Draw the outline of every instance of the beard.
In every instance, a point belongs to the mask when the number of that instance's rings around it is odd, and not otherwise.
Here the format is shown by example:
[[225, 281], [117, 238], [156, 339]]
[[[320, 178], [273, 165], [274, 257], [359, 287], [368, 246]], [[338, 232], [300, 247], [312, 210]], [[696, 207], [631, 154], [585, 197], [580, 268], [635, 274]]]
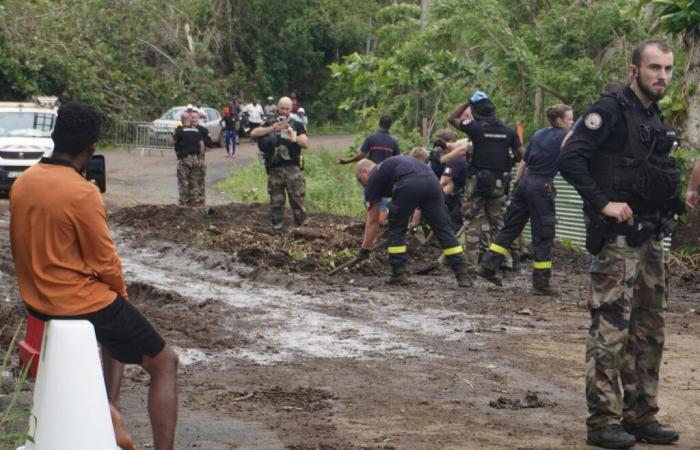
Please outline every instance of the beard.
[[642, 83], [639, 74], [637, 74], [636, 79], [637, 85], [642, 93], [648, 98], [653, 101], [657, 102], [662, 99], [665, 95], [667, 88], [666, 86], [661, 92], [656, 92], [652, 91], [649, 87]]

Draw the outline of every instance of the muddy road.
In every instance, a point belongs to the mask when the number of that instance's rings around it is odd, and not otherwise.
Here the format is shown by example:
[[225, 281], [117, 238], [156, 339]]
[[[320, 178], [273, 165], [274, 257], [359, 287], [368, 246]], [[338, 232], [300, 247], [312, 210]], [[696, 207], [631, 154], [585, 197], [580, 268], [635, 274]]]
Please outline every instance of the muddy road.
[[[193, 210], [171, 206], [176, 189], [155, 195], [141, 186], [140, 174], [130, 179], [126, 170], [114, 174], [109, 181], [122, 180], [127, 188], [115, 187], [108, 197], [111, 225], [126, 272], [131, 298], [180, 354], [180, 417], [177, 449], [585, 449], [585, 404], [583, 395], [584, 345], [588, 321], [585, 303], [587, 288], [586, 257], [556, 247], [554, 281], [563, 294], [555, 299], [528, 296], [527, 269], [499, 289], [478, 281], [473, 289], [458, 289], [449, 271], [441, 268], [426, 276], [414, 276], [412, 285], [398, 288], [385, 285], [388, 268], [381, 253], [357, 268], [329, 278], [326, 271], [345, 257], [344, 249], [359, 246], [362, 220], [313, 214], [310, 226], [274, 233], [268, 225], [268, 206], [225, 204]], [[677, 427], [683, 433], [676, 449], [700, 448], [700, 390], [698, 382], [700, 361], [699, 273], [689, 273], [674, 277], [667, 323], [667, 341], [660, 392], [661, 420]], [[139, 367], [129, 367], [123, 386], [122, 410], [141, 450], [152, 445], [145, 405], [148, 378]], [[9, 253], [6, 202], [0, 206], [0, 245], [1, 319], [10, 322], [22, 315]], [[409, 242], [412, 268], [416, 269], [438, 255], [439, 250], [413, 236]], [[174, 178], [174, 165], [162, 174]], [[148, 201], [139, 201], [139, 188]]]

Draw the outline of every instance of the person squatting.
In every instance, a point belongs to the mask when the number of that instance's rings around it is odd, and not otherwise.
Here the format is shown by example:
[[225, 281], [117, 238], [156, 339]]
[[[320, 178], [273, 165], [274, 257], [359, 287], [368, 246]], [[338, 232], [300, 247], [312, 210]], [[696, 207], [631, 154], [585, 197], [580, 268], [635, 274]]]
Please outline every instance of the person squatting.
[[[378, 235], [382, 198], [390, 198], [387, 248], [392, 284], [407, 284], [405, 235], [411, 214], [418, 208], [436, 237], [460, 287], [471, 287], [474, 274], [501, 286], [501, 276], [512, 268], [512, 250], [528, 220], [532, 223], [534, 258], [532, 270], [532, 293], [536, 295], [558, 295], [551, 285], [552, 269], [551, 251], [556, 228], [554, 176], [558, 173], [577, 190], [583, 200], [587, 235], [586, 246], [591, 255], [589, 308], [591, 319], [586, 346], [586, 400], [588, 405], [587, 444], [607, 448], [628, 448], [641, 441], [653, 444], [671, 444], [679, 439], [679, 433], [657, 421], [659, 374], [664, 345], [664, 311], [667, 293], [662, 240], [673, 232], [685, 206], [696, 207], [699, 202], [700, 161], [692, 171], [685, 200], [681, 194], [680, 168], [670, 154], [676, 139], [675, 131], [664, 124], [658, 101], [665, 95], [672, 77], [673, 54], [669, 45], [661, 40], [643, 41], [633, 49], [627, 85], [609, 89], [573, 124], [573, 110], [567, 105], [556, 105], [546, 109], [550, 126], [534, 133], [524, 153], [518, 133], [495, 117], [495, 106], [484, 92], [478, 91], [451, 113], [447, 121], [469, 137], [462, 141], [442, 130], [430, 153], [419, 147], [408, 156], [392, 156], [375, 163], [364, 150], [351, 160], [338, 160], [340, 164], [359, 160], [355, 177], [363, 185], [367, 212], [364, 235], [357, 259], [367, 259]], [[463, 225], [457, 233], [448, 213], [448, 206], [454, 211], [454, 198], [447, 204], [438, 177], [466, 170], [464, 183], [444, 190], [447, 194], [462, 189], [461, 202]], [[509, 207], [505, 208], [513, 162], [521, 160], [516, 177], [517, 185]], [[381, 139], [390, 144], [387, 127], [380, 125]], [[456, 238], [465, 231], [464, 251]]]

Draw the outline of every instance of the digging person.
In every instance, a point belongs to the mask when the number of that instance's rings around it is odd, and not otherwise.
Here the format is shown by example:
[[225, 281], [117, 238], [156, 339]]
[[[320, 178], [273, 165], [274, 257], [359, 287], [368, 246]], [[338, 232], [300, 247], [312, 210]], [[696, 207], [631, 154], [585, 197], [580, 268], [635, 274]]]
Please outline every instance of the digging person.
[[588, 443], [606, 448], [628, 448], [640, 440], [655, 444], [670, 444], [680, 439], [677, 432], [660, 424], [657, 419], [659, 375], [665, 339], [664, 312], [666, 295], [663, 239], [669, 232], [683, 205], [680, 195], [680, 170], [670, 155], [675, 139], [674, 131], [665, 125], [657, 103], [664, 95], [671, 80], [674, 60], [671, 48], [663, 41], [644, 41], [634, 48], [629, 69], [631, 84], [616, 93], [605, 94], [585, 112], [564, 147], [559, 160], [559, 172], [583, 197], [587, 228], [587, 248], [593, 256], [590, 268], [591, 284], [589, 303], [591, 323], [586, 344], [586, 396], [589, 414], [587, 421]]
[[408, 282], [406, 250], [405, 238], [409, 221], [415, 208], [421, 208], [423, 219], [428, 223], [441, 246], [448, 263], [455, 273], [459, 286], [468, 287], [472, 285], [462, 248], [453, 231], [445, 205], [440, 183], [428, 165], [408, 156], [395, 156], [385, 160], [378, 165], [367, 159], [359, 161], [356, 168], [356, 179], [364, 186], [367, 217], [362, 246], [358, 254], [358, 259], [367, 259], [379, 230], [380, 204], [382, 197], [392, 197], [388, 219], [388, 245], [389, 261], [392, 273], [389, 283], [401, 285]]
[[[88, 320], [94, 327], [96, 337], [101, 346], [106, 382], [111, 394], [117, 391], [111, 378], [121, 372], [112, 369], [120, 364], [140, 364], [150, 375], [148, 402], [155, 450], [173, 450], [177, 413], [177, 373], [178, 357], [141, 313], [127, 301], [127, 291], [121, 264], [107, 224], [107, 212], [98, 188], [81, 175], [93, 155], [105, 118], [89, 105], [68, 102], [59, 109], [53, 133], [54, 150], [52, 158], [43, 158], [19, 177], [10, 191], [10, 239], [20, 293], [29, 313], [41, 320]], [[114, 405], [114, 399], [110, 398], [115, 434], [119, 445], [126, 450], [132, 447]]]
[[551, 126], [537, 131], [530, 140], [524, 158], [520, 164], [516, 178], [518, 185], [506, 213], [504, 226], [494, 238], [477, 269], [479, 275], [496, 284], [500, 284], [500, 268], [511, 246], [519, 237], [528, 221], [531, 221], [534, 256], [532, 275], [532, 294], [537, 295], [555, 295], [556, 291], [552, 289], [550, 284], [552, 267], [551, 256], [551, 249], [554, 242], [556, 219], [554, 178], [557, 172], [557, 163], [563, 139], [573, 123], [573, 114], [569, 105], [556, 105], [546, 109], [546, 113]]
[[304, 200], [306, 189], [306, 184], [303, 169], [303, 162], [302, 149], [308, 148], [309, 142], [307, 131], [303, 124], [291, 119], [292, 100], [288, 97], [282, 97], [278, 103], [278, 116], [274, 119], [265, 123], [251, 132], [251, 137], [258, 140], [258, 146], [264, 157], [265, 166], [268, 176], [268, 191], [270, 196], [271, 212], [271, 221], [274, 229], [281, 229], [283, 225], [285, 201], [288, 195], [295, 225], [300, 226], [304, 224], [307, 218]]

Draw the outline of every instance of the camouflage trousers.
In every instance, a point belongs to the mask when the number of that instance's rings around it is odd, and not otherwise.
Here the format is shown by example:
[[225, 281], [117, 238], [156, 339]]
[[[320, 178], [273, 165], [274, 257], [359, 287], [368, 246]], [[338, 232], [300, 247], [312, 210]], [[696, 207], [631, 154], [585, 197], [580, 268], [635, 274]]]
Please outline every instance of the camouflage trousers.
[[[470, 269], [475, 269], [481, 255], [487, 251], [492, 240], [503, 226], [506, 206], [506, 199], [502, 186], [497, 186], [489, 198], [474, 194], [477, 182], [476, 176], [472, 176], [467, 181], [465, 186], [462, 207], [464, 218], [464, 250]], [[505, 259], [504, 266], [513, 269], [513, 260], [509, 253]]]
[[623, 236], [618, 236], [615, 241], [607, 243], [599, 254], [593, 258], [590, 269], [591, 287], [589, 306], [592, 320], [586, 343], [586, 395], [589, 413], [587, 425], [590, 431], [621, 421], [631, 424], [638, 424], [653, 421], [658, 410], [657, 393], [664, 342], [665, 275], [662, 243], [651, 239], [638, 247], [630, 247]]
[[295, 225], [302, 225], [306, 219], [306, 213], [304, 201], [306, 189], [305, 177], [303, 172], [297, 165], [293, 166], [276, 167], [269, 169], [268, 178], [268, 191], [270, 196], [271, 208], [271, 218], [273, 226], [281, 226], [284, 216], [284, 206], [288, 195], [294, 218]]
[[206, 167], [204, 159], [194, 155], [190, 155], [178, 160], [177, 175], [179, 195], [179, 205], [205, 205], [205, 189]]

